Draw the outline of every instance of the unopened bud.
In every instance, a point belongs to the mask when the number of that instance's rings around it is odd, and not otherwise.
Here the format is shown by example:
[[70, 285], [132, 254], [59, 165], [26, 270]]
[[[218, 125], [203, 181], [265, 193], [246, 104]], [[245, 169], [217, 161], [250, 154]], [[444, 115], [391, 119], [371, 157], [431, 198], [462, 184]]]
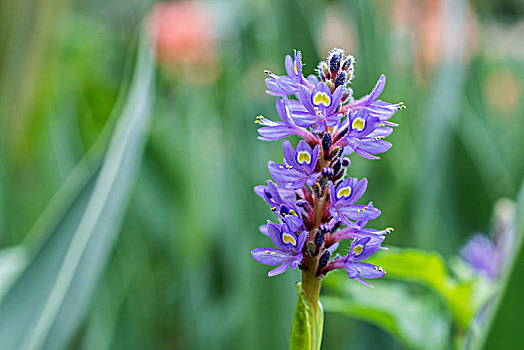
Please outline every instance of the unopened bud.
[[315, 183], [313, 186], [313, 190], [316, 197], [321, 197], [322, 195], [322, 189], [319, 183]]
[[326, 250], [320, 258], [319, 261], [319, 265], [318, 263], [319, 268], [323, 268], [323, 267], [327, 266], [328, 263], [330, 259], [331, 255], [330, 251], [328, 250]]
[[335, 89], [340, 86], [341, 86], [345, 85], [346, 81], [346, 74], [344, 72], [340, 72], [335, 81]]
[[329, 60], [330, 67], [330, 71], [333, 77], [337, 75], [341, 65], [342, 54], [342, 50], [338, 49], [333, 50], [333, 51]]
[[325, 156], [329, 154], [329, 148], [331, 147], [332, 143], [332, 137], [330, 133], [328, 132], [326, 132], [326, 133], [322, 139], [322, 145], [323, 151]]
[[347, 71], [351, 66], [352, 68], [353, 62], [353, 57], [348, 55], [342, 66], [342, 70], [345, 71]]
[[344, 167], [348, 167], [350, 164], [351, 163], [349, 158], [342, 158], [341, 161], [341, 165]]
[[310, 241], [309, 243], [308, 241], [307, 248], [308, 250], [311, 255], [314, 256], [318, 254], [317, 249], [317, 248], [314, 242]]
[[336, 173], [333, 168], [328, 167], [324, 167], [322, 171], [322, 174], [326, 177], [334, 176]]
[[333, 169], [333, 171], [334, 175], [339, 173], [341, 169], [341, 161], [339, 160], [334, 164]]
[[324, 78], [323, 80], [329, 79], [330, 77], [329, 67], [325, 61], [321, 61], [318, 66], [319, 75]]
[[329, 158], [333, 159], [333, 158], [337, 157], [339, 153], [341, 150], [340, 146], [335, 146], [332, 150], [329, 156]]
[[324, 231], [318, 230], [317, 231], [314, 238], [314, 243], [317, 248], [318, 248], [322, 247], [325, 241]]

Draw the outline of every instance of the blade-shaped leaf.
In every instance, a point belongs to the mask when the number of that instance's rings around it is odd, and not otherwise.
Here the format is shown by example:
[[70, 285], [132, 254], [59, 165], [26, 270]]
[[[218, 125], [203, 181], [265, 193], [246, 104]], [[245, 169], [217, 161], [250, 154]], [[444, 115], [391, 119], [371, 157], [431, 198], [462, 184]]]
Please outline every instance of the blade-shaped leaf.
[[448, 347], [448, 323], [444, 316], [436, 311], [440, 305], [427, 296], [412, 295], [406, 287], [399, 284], [380, 282], [374, 282], [376, 288], [366, 288], [348, 279], [345, 274], [331, 274], [325, 281], [329, 287], [337, 292], [336, 296], [326, 296], [321, 298], [326, 311], [343, 314], [356, 319], [371, 323], [387, 331], [397, 338], [410, 349], [444, 349]]
[[524, 247], [523, 243], [524, 231], [524, 182], [518, 195], [515, 219], [516, 234], [513, 243], [514, 251], [508, 258], [507, 268], [502, 278], [501, 289], [495, 301], [492, 311], [487, 320], [487, 329], [483, 332], [484, 336], [481, 343], [483, 344], [477, 348], [492, 349], [498, 348], [503, 349], [519, 349], [524, 348], [524, 335], [522, 332], [522, 326], [524, 323], [524, 301], [522, 297], [522, 291], [524, 287]]
[[131, 190], [136, 179], [150, 122], [150, 117], [154, 76], [154, 61], [146, 40], [143, 34], [139, 51], [134, 78], [127, 100], [117, 124], [102, 165], [81, 187], [65, 211], [53, 211], [61, 214], [49, 229], [48, 238], [0, 304], [0, 344], [7, 349], [57, 349], [65, 347], [85, 315], [94, 289], [109, 256], [118, 231]]
[[387, 278], [393, 278], [405, 281], [413, 282], [425, 285], [437, 293], [447, 305], [454, 318], [464, 331], [467, 328], [475, 310], [473, 295], [474, 289], [473, 281], [460, 282], [455, 280], [448, 275], [443, 258], [436, 252], [420, 250], [421, 249], [408, 249], [392, 248], [368, 260], [374, 264], [385, 267], [387, 271]]

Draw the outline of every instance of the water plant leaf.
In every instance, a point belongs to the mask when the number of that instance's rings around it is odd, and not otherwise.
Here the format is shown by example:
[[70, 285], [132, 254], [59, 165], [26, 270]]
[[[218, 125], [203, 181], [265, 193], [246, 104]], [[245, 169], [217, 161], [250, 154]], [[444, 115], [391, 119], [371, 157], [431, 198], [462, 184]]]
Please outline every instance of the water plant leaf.
[[374, 282], [376, 289], [365, 288], [347, 279], [344, 273], [330, 275], [325, 281], [330, 290], [334, 290], [338, 294], [325, 296], [321, 298], [327, 312], [339, 313], [363, 321], [370, 323], [390, 333], [410, 349], [444, 349], [448, 347], [448, 335], [449, 323], [443, 314], [438, 311], [439, 303], [428, 295], [413, 295], [406, 286], [398, 283]]
[[46, 239], [27, 267], [9, 290], [0, 305], [0, 345], [10, 349], [59, 349], [65, 347], [85, 316], [93, 293], [116, 239], [129, 197], [137, 176], [150, 121], [154, 75], [154, 61], [145, 34], [143, 34], [140, 43], [134, 78], [125, 104], [117, 123], [102, 165], [90, 172], [80, 188], [74, 190], [75, 195], [65, 210], [45, 210], [61, 214], [54, 220], [50, 220]]
[[464, 330], [468, 327], [470, 321], [474, 313], [475, 307], [473, 302], [474, 281], [457, 281], [448, 275], [445, 263], [442, 257], [437, 252], [418, 249], [412, 249], [390, 248], [390, 250], [384, 252], [368, 260], [375, 265], [387, 267], [387, 273], [386, 277], [411, 282], [418, 283], [426, 286], [438, 294], [446, 304], [453, 317]]

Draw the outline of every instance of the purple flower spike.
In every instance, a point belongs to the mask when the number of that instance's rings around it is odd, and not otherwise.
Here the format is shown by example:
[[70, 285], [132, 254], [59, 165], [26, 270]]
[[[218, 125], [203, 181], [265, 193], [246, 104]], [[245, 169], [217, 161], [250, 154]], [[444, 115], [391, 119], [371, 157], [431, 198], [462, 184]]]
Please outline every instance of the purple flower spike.
[[361, 278], [370, 279], [374, 279], [379, 278], [385, 275], [385, 272], [383, 268], [368, 263], [360, 262], [363, 260], [371, 256], [380, 248], [380, 244], [373, 244], [370, 237], [365, 237], [367, 238], [356, 239], [351, 246], [350, 252], [344, 259], [344, 268], [348, 271], [349, 278], [354, 279], [365, 286], [372, 287], [372, 285], [362, 280]]
[[373, 206], [371, 202], [366, 205], [355, 205], [354, 203], [360, 199], [364, 193], [367, 186], [367, 179], [358, 180], [357, 178], [348, 178], [340, 183], [336, 188], [332, 182], [330, 182], [330, 190], [331, 206], [329, 210], [335, 222], [342, 221], [342, 223], [351, 228], [360, 228], [367, 223], [367, 221], [375, 219], [380, 216], [381, 212]]
[[313, 150], [311, 148], [306, 142], [302, 140], [298, 143], [296, 152], [289, 141], [285, 140], [283, 143], [284, 164], [277, 164], [271, 161], [268, 163], [269, 171], [277, 183], [287, 188], [298, 189], [302, 188], [305, 184], [312, 186], [320, 175], [320, 172], [314, 172], [319, 153], [319, 145], [315, 146]]
[[[260, 116], [254, 121], [261, 126], [258, 130], [260, 140], [277, 140], [296, 135], [300, 138], [295, 148], [287, 139], [283, 141], [283, 162], [268, 161], [268, 168], [273, 180], [262, 186], [255, 186], [255, 192], [268, 203], [278, 222], [269, 222], [259, 227], [260, 232], [271, 239], [275, 248], [255, 248], [250, 254], [260, 263], [276, 266], [268, 275], [273, 276], [298, 267], [309, 276], [323, 277], [334, 269], [346, 269], [350, 278], [370, 287], [364, 279], [377, 278], [384, 276], [383, 269], [362, 261], [380, 249], [387, 233], [393, 229], [378, 230], [365, 228], [368, 222], [380, 216], [381, 212], [371, 202], [367, 204], [356, 204], [366, 192], [367, 180], [347, 176], [352, 170], [350, 159], [342, 156], [354, 154], [373, 160], [391, 148], [391, 143], [385, 140], [397, 125], [389, 120], [403, 104], [392, 104], [378, 100], [385, 87], [386, 78], [382, 74], [370, 93], [357, 100], [353, 96], [353, 90], [350, 86], [355, 70], [355, 58], [340, 49], [333, 49], [327, 58], [316, 66], [318, 77], [313, 75], [304, 78], [302, 60], [299, 50], [285, 58], [285, 75], [279, 76], [267, 71], [267, 93], [276, 97], [276, 110], [281, 120], [273, 121]], [[343, 257], [332, 256], [342, 240], [353, 239], [349, 254]], [[312, 282], [305, 278], [303, 287]]]
[[312, 93], [302, 85], [299, 89], [297, 97], [302, 104], [305, 110], [293, 110], [292, 116], [296, 124], [303, 127], [310, 127], [315, 126], [315, 131], [325, 131], [327, 127], [331, 127], [337, 125], [342, 114], [337, 111], [340, 105], [343, 91], [343, 87], [341, 86], [336, 89], [333, 94], [325, 83], [321, 82], [314, 86]]
[[269, 276], [274, 276], [282, 273], [286, 271], [291, 267], [291, 269], [296, 269], [303, 257], [301, 252], [306, 238], [307, 232], [303, 231], [298, 237], [284, 225], [277, 225], [268, 221], [267, 227], [269, 236], [277, 248], [278, 249], [268, 248], [257, 248], [251, 251], [253, 258], [259, 262], [266, 265], [280, 265], [268, 273]]

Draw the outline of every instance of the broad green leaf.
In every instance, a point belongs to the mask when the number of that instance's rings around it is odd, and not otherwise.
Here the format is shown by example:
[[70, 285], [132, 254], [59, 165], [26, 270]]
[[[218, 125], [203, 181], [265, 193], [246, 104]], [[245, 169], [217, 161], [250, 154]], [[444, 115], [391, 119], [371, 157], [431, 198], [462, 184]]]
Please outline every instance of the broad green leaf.
[[522, 297], [522, 291], [524, 288], [524, 247], [523, 243], [524, 231], [524, 182], [521, 187], [517, 201], [515, 220], [516, 233], [513, 242], [514, 251], [508, 256], [507, 267], [502, 276], [501, 284], [501, 288], [494, 302], [493, 309], [488, 313], [487, 318], [486, 328], [483, 333], [484, 337], [480, 341], [480, 345], [476, 348], [489, 349], [519, 349], [524, 348], [524, 335], [522, 331], [522, 326], [524, 323], [524, 301]]
[[321, 345], [323, 325], [323, 309], [319, 301], [316, 313], [313, 306], [307, 299], [301, 283], [297, 283], [297, 302], [293, 320], [289, 350], [319, 350]]
[[434, 252], [417, 249], [408, 249], [392, 248], [368, 260], [372, 263], [380, 266], [384, 266], [387, 272], [387, 277], [421, 284], [427, 286], [441, 296], [443, 300], [447, 305], [454, 318], [464, 331], [467, 328], [475, 310], [475, 306], [473, 302], [473, 298], [474, 286], [473, 281], [460, 282], [456, 281], [449, 276], [443, 259], [438, 253]]
[[134, 77], [125, 106], [117, 123], [102, 165], [97, 169], [75, 190], [76, 195], [65, 210], [45, 210], [61, 214], [53, 220], [47, 219], [49, 225], [46, 239], [35, 256], [8, 292], [0, 305], [0, 344], [7, 349], [63, 349], [82, 321], [90, 303], [91, 297], [110, 254], [132, 189], [138, 173], [147, 133], [149, 127], [154, 76], [154, 61], [144, 35], [141, 40]]
[[366, 288], [351, 280], [344, 274], [330, 274], [325, 281], [329, 287], [337, 292], [337, 296], [331, 295], [325, 296], [321, 298], [326, 311], [341, 314], [373, 324], [390, 333], [411, 349], [445, 349], [448, 345], [448, 332], [449, 326], [447, 321], [443, 315], [437, 311], [439, 304], [427, 296], [413, 295], [404, 285], [382, 282], [374, 282], [376, 288]]

